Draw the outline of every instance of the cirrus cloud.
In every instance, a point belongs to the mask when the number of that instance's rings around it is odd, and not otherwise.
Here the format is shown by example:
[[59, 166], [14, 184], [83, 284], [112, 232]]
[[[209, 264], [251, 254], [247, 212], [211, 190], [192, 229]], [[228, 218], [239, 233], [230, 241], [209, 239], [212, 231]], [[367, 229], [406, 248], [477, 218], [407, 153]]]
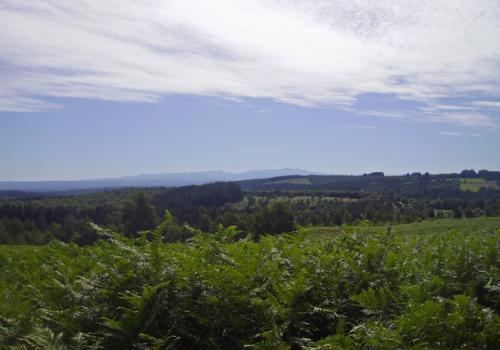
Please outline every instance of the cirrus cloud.
[[[415, 0], [402, 2], [390, 0], [377, 1], [361, 0], [309, 1], [295, 0], [230, 0], [178, 1], [90, 0], [21, 2], [13, 0], [2, 0], [0, 4], [0, 111], [31, 111], [57, 107], [48, 101], [52, 97], [71, 97], [117, 101], [137, 101], [152, 102], [171, 94], [188, 94], [234, 98], [263, 98], [303, 106], [337, 105], [353, 107], [359, 95], [371, 93], [385, 94], [420, 103], [423, 107], [418, 110], [423, 119], [449, 122], [470, 127], [498, 125], [497, 116], [487, 112], [492, 103], [471, 103], [466, 106], [441, 102], [448, 98], [478, 96], [484, 101], [500, 94], [500, 27], [500, 3], [496, 0]], [[388, 115], [388, 111], [374, 110], [366, 113]]]

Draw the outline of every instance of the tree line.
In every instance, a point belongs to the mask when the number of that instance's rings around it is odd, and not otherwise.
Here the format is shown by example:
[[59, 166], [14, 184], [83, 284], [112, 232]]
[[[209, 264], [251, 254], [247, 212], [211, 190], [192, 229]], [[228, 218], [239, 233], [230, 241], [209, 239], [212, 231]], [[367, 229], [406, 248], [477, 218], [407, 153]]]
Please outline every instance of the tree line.
[[[198, 231], [215, 232], [221, 227], [235, 226], [244, 234], [249, 234], [256, 238], [265, 233], [277, 234], [294, 230], [297, 226], [326, 226], [352, 224], [362, 221], [377, 223], [408, 223], [421, 220], [445, 217], [456, 218], [486, 216], [500, 216], [500, 194], [499, 190], [484, 188], [477, 193], [464, 191], [441, 184], [448, 183], [450, 179], [434, 180], [423, 174], [418, 186], [408, 187], [396, 185], [390, 188], [372, 192], [356, 191], [305, 190], [243, 191], [237, 183], [216, 183], [198, 186], [114, 191], [74, 197], [7, 200], [0, 201], [0, 244], [43, 244], [55, 239], [85, 245], [94, 243], [97, 238], [87, 222], [93, 222], [132, 237], [137, 236], [140, 231], [153, 229], [159, 225], [164, 226], [164, 238], [168, 241], [186, 240]], [[383, 177], [380, 175], [371, 175], [366, 177]]]

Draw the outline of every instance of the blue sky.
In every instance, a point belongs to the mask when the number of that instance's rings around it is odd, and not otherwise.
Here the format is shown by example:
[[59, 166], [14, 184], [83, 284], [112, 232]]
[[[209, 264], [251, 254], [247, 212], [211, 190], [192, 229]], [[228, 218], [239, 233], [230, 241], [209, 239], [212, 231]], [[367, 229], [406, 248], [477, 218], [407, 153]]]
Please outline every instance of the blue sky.
[[83, 0], [63, 3], [53, 0], [42, 0], [28, 4], [5, 0], [0, 7], [0, 180], [34, 180], [95, 178], [150, 173], [210, 170], [243, 171], [253, 169], [293, 167], [332, 173], [360, 173], [379, 170], [389, 173], [458, 171], [464, 168], [500, 170], [500, 40], [500, 2], [483, 0], [471, 1], [340, 1], [222, 1], [144, 2], [105, 0], [98, 2]]

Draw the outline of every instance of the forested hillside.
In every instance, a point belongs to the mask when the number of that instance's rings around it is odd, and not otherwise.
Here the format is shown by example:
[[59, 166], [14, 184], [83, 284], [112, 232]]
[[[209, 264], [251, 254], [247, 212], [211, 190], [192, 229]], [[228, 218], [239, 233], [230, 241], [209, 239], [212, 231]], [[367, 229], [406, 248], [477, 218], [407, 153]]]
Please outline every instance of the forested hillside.
[[500, 171], [481, 170], [477, 172], [473, 170], [464, 170], [460, 173], [441, 174], [417, 173], [401, 175], [386, 175], [382, 172], [373, 172], [359, 176], [353, 175], [330, 175], [286, 176], [243, 181], [239, 182], [243, 189], [248, 190], [303, 190], [349, 192], [395, 192], [408, 195], [427, 195], [444, 194], [453, 192], [460, 188], [461, 179], [476, 179], [489, 183], [491, 188], [500, 188]]
[[212, 208], [218, 208], [227, 203], [239, 201], [243, 198], [240, 187], [234, 183], [215, 183], [206, 185], [169, 188], [127, 189], [80, 195], [62, 196], [52, 196], [16, 199], [8, 198], [0, 199], [0, 243], [15, 244], [43, 244], [55, 239], [67, 242], [75, 242], [84, 245], [94, 243], [97, 237], [87, 224], [91, 222], [118, 230], [130, 235], [136, 235], [139, 230], [152, 228], [162, 221], [165, 210], [170, 210], [184, 222], [194, 223], [205, 228], [201, 223], [204, 217], [209, 217], [206, 213]]
[[221, 183], [173, 188], [159, 188], [125, 189], [78, 195], [40, 196], [21, 198], [6, 197], [0, 200], [0, 244], [44, 244], [54, 239], [86, 245], [95, 242], [97, 237], [89, 228], [89, 221], [134, 237], [139, 231], [152, 228], [161, 223], [166, 215], [176, 228], [171, 227], [172, 234], [164, 238], [170, 241], [184, 240], [192, 236], [194, 231], [216, 232], [220, 226], [235, 226], [245, 234], [257, 236], [263, 233], [276, 233], [292, 231], [296, 226], [335, 226], [365, 222], [373, 224], [382, 223], [406, 223], [435, 218], [467, 218], [487, 216], [500, 216], [500, 188], [484, 184], [496, 184], [498, 172], [465, 170], [460, 174], [423, 175], [418, 173], [404, 176], [386, 176], [382, 173], [374, 173], [361, 176], [329, 176], [285, 177], [246, 181], [238, 183]]

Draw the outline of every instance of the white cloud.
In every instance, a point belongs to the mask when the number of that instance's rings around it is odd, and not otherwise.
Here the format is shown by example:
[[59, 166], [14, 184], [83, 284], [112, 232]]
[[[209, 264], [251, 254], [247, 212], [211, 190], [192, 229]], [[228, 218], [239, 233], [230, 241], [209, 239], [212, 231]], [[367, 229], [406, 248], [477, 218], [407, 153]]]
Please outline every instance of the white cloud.
[[353, 109], [348, 109], [355, 112], [360, 115], [369, 116], [374, 116], [388, 118], [403, 118], [409, 115], [401, 111], [388, 110], [378, 111], [371, 111], [373, 110], [365, 111], [363, 110], [361, 111]]
[[422, 108], [422, 110], [430, 112], [449, 111], [459, 111], [470, 110], [474, 110], [474, 108], [470, 106], [456, 105], [447, 105], [439, 104], [437, 105], [432, 105]]
[[[315, 1], [297, 0], [185, 0], [181, 1], [85, 0], [66, 1], [42, 0], [27, 2], [3, 0], [0, 5], [0, 109], [17, 111], [43, 109], [54, 106], [45, 101], [47, 97], [74, 97], [121, 101], [153, 101], [172, 94], [191, 94], [233, 98], [268, 98], [282, 102], [305, 106], [329, 104], [351, 105], [361, 93], [392, 94], [402, 99], [419, 101], [430, 106], [445, 97], [466, 96], [473, 93], [488, 96], [500, 95], [500, 4], [498, 0], [416, 0], [403, 2], [359, 0]], [[470, 127], [471, 114], [481, 121], [481, 110], [463, 116], [447, 113], [456, 106], [442, 109], [443, 119]], [[373, 110], [372, 114], [384, 114], [384, 110]], [[475, 108], [492, 107], [475, 103]]]
[[471, 104], [475, 106], [493, 108], [500, 108], [500, 101], [475, 101], [471, 103]]
[[434, 122], [449, 123], [455, 124], [459, 126], [465, 127], [486, 128], [498, 128], [498, 121], [491, 117], [478, 113], [442, 113], [438, 114], [430, 114], [422, 117], [423, 120]]
[[460, 132], [448, 131], [442, 131], [438, 133], [441, 135], [445, 136], [449, 136], [456, 137], [464, 135]]

